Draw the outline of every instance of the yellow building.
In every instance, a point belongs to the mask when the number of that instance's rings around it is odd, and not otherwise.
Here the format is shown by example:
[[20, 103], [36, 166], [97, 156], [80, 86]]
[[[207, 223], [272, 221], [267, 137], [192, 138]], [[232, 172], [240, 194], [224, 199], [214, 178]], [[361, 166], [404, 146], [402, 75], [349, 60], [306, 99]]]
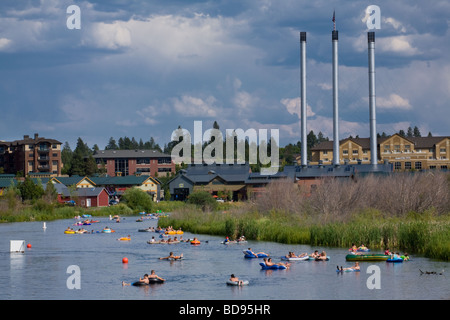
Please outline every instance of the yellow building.
[[[403, 137], [398, 134], [395, 134], [389, 137], [377, 139], [378, 157], [380, 163], [387, 161], [393, 165], [395, 171], [408, 170], [437, 169], [450, 169], [450, 137], [446, 136], [436, 137]], [[342, 164], [349, 163], [361, 163], [366, 164], [370, 163], [371, 154], [370, 147], [370, 138], [348, 138], [340, 141], [340, 155], [339, 159]], [[332, 164], [333, 158], [333, 141], [325, 141], [311, 148], [312, 156], [312, 164]]]

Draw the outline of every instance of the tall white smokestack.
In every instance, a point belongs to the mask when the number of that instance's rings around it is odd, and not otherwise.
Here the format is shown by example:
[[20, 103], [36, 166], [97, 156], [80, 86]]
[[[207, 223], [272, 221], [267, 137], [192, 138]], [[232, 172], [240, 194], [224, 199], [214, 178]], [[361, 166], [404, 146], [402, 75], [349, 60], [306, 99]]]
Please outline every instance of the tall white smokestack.
[[[340, 163], [339, 138], [339, 126], [338, 103], [338, 31], [334, 30], [332, 32], [332, 60], [333, 94], [333, 165], [338, 166]], [[334, 14], [333, 16], [333, 23], [334, 21]]]
[[301, 166], [307, 166], [307, 136], [306, 119], [307, 115], [306, 98], [306, 32], [300, 32], [300, 38], [301, 58], [300, 56], [301, 64], [301, 68], [300, 66], [301, 74], [301, 132]]
[[375, 81], [375, 57], [374, 53], [375, 49], [375, 32], [368, 32], [368, 50], [369, 82], [369, 102], [370, 124], [370, 137], [371, 159], [371, 165], [376, 166], [378, 162], [377, 149], [377, 144], [376, 121], [376, 104]]

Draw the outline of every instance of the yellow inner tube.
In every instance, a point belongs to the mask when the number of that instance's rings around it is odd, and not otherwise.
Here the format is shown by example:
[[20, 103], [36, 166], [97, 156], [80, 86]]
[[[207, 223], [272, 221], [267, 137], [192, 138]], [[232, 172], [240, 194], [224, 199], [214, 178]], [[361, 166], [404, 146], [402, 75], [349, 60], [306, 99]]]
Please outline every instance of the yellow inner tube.
[[165, 234], [171, 234], [169, 235], [179, 234], [183, 234], [184, 232], [180, 230], [176, 231], [166, 231]]
[[63, 232], [66, 234], [75, 234], [75, 231], [71, 231], [67, 230]]
[[132, 239], [130, 238], [120, 238], [117, 240], [124, 241], [129, 241]]

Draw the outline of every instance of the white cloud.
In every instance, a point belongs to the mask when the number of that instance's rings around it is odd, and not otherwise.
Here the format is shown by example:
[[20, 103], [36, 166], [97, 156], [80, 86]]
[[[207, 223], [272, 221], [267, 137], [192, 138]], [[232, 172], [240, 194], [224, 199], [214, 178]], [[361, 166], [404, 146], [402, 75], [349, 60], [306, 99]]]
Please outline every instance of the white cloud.
[[129, 47], [131, 44], [131, 36], [130, 31], [127, 27], [125, 22], [116, 21], [112, 23], [95, 23], [89, 27], [88, 31], [84, 33], [85, 37], [82, 41], [83, 45], [114, 50], [125, 47]]
[[385, 23], [392, 26], [393, 28], [402, 33], [404, 33], [406, 32], [406, 28], [404, 27], [402, 23], [401, 23], [395, 19], [391, 17], [386, 17], [388, 18], [382, 18], [383, 23]]
[[182, 95], [181, 99], [177, 98], [173, 98], [172, 101], [174, 110], [177, 114], [186, 116], [191, 117], [215, 117], [218, 115], [217, 111], [218, 107], [213, 105], [216, 103], [216, 99], [212, 96], [208, 96], [204, 101], [203, 99], [187, 95]]
[[8, 48], [11, 42], [11, 40], [6, 38], [0, 38], [0, 50], [3, 50]]
[[[286, 98], [281, 100], [280, 102], [286, 107], [287, 111], [291, 114], [297, 114], [300, 120], [300, 117], [301, 100], [299, 97], [297, 98], [291, 98], [293, 99]], [[311, 117], [315, 115], [315, 114], [312, 110], [311, 106], [307, 103], [307, 108], [306, 113], [307, 111], [307, 117]]]
[[412, 107], [408, 99], [404, 98], [397, 94], [393, 93], [386, 98], [382, 97], [377, 97], [376, 100], [376, 106], [382, 109], [391, 109], [408, 110], [412, 109]]

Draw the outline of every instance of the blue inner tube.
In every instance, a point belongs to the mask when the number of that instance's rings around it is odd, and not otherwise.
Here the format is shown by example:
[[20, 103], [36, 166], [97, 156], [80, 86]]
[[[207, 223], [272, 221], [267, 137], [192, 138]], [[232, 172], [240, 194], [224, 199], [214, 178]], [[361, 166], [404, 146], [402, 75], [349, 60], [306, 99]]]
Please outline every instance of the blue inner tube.
[[403, 262], [403, 259], [401, 258], [394, 258], [392, 259], [387, 259], [386, 262], [399, 263]]
[[337, 273], [342, 272], [360, 272], [360, 270], [350, 269], [346, 270], [336, 270]]
[[245, 252], [244, 250], [245, 258], [264, 258], [269, 256], [266, 254], [260, 254], [262, 253], [255, 255], [251, 252], [252, 251], [246, 250]]
[[265, 263], [261, 262], [260, 265], [261, 266], [263, 270], [267, 270], [271, 269], [275, 270], [280, 269], [287, 269], [286, 266], [281, 265], [277, 265], [267, 266]]

